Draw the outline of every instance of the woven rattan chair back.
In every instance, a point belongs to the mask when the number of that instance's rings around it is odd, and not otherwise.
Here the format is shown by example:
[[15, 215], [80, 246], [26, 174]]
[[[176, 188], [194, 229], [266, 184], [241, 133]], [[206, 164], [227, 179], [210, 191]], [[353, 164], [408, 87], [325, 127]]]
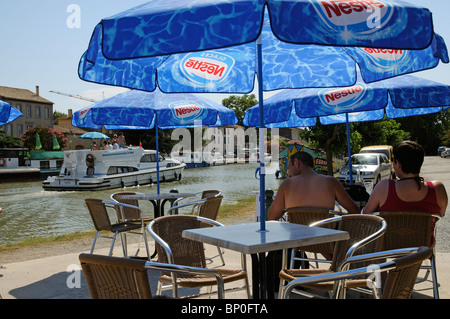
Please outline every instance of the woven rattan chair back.
[[[350, 240], [336, 242], [332, 262], [330, 268], [332, 271], [336, 271], [338, 267], [346, 257], [349, 250], [354, 244], [372, 235], [382, 228], [383, 219], [381, 217], [370, 215], [351, 214], [342, 216], [338, 226], [338, 229], [349, 233]], [[372, 241], [358, 249], [355, 255], [366, 254], [380, 251], [382, 249], [383, 241], [383, 235], [379, 238]], [[360, 263], [356, 263], [351, 267], [356, 268], [366, 266]]]
[[425, 246], [432, 248], [434, 247], [434, 234], [435, 224], [438, 219], [430, 213], [422, 212], [410, 212], [400, 211], [396, 212], [392, 211], [379, 212], [379, 216], [385, 219], [387, 223], [387, 228], [384, 240], [384, 250], [388, 250], [401, 248]]
[[203, 217], [214, 220], [216, 220], [220, 207], [223, 197], [224, 196], [219, 196], [215, 197], [211, 197], [207, 198], [205, 202], [200, 207], [198, 216]]
[[[124, 198], [124, 196], [129, 195], [136, 195], [140, 193], [132, 192], [118, 192], [120, 193], [115, 193], [111, 195], [111, 199], [116, 201], [122, 203], [139, 207], [139, 201], [135, 199], [128, 199]], [[140, 219], [140, 213], [138, 210], [128, 207], [123, 207], [123, 213], [124, 219], [129, 220], [135, 220]]]
[[[318, 221], [327, 219], [331, 217], [329, 210], [320, 208], [296, 207], [287, 209], [288, 222], [295, 223], [305, 225], [309, 225]], [[306, 252], [319, 253], [323, 255], [327, 260], [331, 260], [334, 250], [335, 243], [326, 243], [324, 244], [305, 246], [296, 249]], [[328, 224], [323, 227], [332, 229], [337, 226], [334, 224]]]
[[111, 223], [106, 207], [101, 199], [86, 199], [85, 202], [87, 206], [95, 228], [98, 231], [109, 231], [114, 232]]
[[432, 253], [431, 249], [427, 247], [420, 247], [417, 253], [395, 259], [396, 268], [389, 271], [383, 290], [381, 298], [384, 299], [410, 299], [416, 282], [417, 277], [423, 261], [430, 258]]
[[145, 261], [141, 260], [86, 254], [81, 254], [79, 258], [87, 283], [92, 299], [150, 299], [152, 296], [147, 271], [145, 268]]
[[378, 215], [386, 220], [387, 224], [387, 228], [384, 241], [384, 250], [412, 247], [426, 246], [432, 249], [432, 253], [429, 259], [430, 259], [431, 266], [424, 266], [421, 268], [431, 270], [432, 276], [434, 298], [438, 299], [439, 295], [436, 264], [434, 249], [435, 245], [436, 227], [436, 223], [441, 219], [440, 215], [426, 212], [391, 211], [390, 211], [383, 211], [378, 213]]
[[202, 198], [207, 198], [219, 196], [221, 195], [221, 191], [217, 190], [204, 190], [202, 193]]
[[[165, 250], [160, 244], [156, 243], [156, 247], [158, 256], [158, 262], [165, 263], [173, 263], [179, 265], [183, 265], [202, 268], [206, 268], [206, 262], [203, 243], [183, 238], [182, 233], [184, 230], [189, 229], [200, 228], [200, 223], [196, 217], [190, 216], [177, 215], [175, 216], [166, 216], [155, 219], [155, 222], [152, 229], [170, 248], [174, 259], [173, 262], [169, 260]], [[187, 276], [184, 274], [178, 274], [179, 277]]]

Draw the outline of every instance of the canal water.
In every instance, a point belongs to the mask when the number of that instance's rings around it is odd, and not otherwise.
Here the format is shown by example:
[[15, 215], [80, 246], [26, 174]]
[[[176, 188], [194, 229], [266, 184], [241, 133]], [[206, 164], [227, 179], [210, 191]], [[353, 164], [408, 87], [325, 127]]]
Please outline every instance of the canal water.
[[[94, 229], [88, 210], [84, 202], [85, 198], [96, 198], [109, 200], [111, 194], [123, 190], [119, 189], [83, 192], [51, 192], [42, 190], [41, 181], [34, 182], [0, 183], [0, 207], [4, 209], [0, 217], [0, 244], [14, 243], [30, 237], [47, 237]], [[255, 196], [253, 192], [259, 191], [259, 181], [255, 177], [255, 171], [260, 165], [256, 163], [248, 163], [246, 164], [232, 164], [199, 168], [185, 169], [181, 181], [160, 184], [161, 193], [167, 193], [174, 188], [180, 192], [195, 192], [207, 189], [216, 189], [221, 190], [224, 196], [223, 203], [230, 203], [235, 202], [239, 199]], [[156, 193], [156, 184], [147, 186], [128, 187], [124, 190], [146, 193]], [[281, 181], [272, 175], [266, 175], [266, 189], [277, 189]], [[150, 203], [147, 208], [144, 203], [143, 209], [151, 209]]]

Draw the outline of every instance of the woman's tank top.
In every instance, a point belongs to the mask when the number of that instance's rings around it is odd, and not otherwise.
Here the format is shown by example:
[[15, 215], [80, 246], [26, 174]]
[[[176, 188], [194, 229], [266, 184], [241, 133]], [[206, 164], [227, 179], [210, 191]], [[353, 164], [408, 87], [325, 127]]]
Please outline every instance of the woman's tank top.
[[425, 182], [428, 187], [428, 194], [423, 200], [414, 202], [407, 202], [400, 199], [396, 193], [395, 184], [395, 180], [390, 180], [389, 185], [388, 196], [386, 202], [378, 209], [381, 211], [419, 211], [433, 213], [440, 213], [441, 209], [437, 202], [435, 190], [434, 185], [429, 181]]

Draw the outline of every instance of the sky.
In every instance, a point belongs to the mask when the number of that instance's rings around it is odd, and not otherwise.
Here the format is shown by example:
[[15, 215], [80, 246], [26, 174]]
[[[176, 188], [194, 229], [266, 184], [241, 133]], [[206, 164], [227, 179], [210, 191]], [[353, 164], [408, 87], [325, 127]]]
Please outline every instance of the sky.
[[[79, 110], [93, 103], [50, 92], [56, 91], [97, 100], [110, 97], [124, 91], [120, 88], [89, 83], [79, 79], [77, 70], [80, 58], [86, 50], [94, 28], [102, 19], [136, 6], [148, 1], [145, 0], [39, 0], [0, 0], [0, 86], [14, 87], [34, 91], [39, 86], [41, 96], [54, 103], [54, 110], [67, 114], [68, 109]], [[442, 36], [450, 49], [450, 0], [410, 0], [406, 2], [429, 8], [433, 15], [435, 32]], [[437, 68], [414, 74], [425, 78], [450, 85], [450, 64], [440, 63]], [[223, 94], [207, 95], [219, 103], [228, 96]], [[79, 12], [79, 19], [73, 20], [74, 12]], [[73, 11], [74, 6], [80, 11]]]

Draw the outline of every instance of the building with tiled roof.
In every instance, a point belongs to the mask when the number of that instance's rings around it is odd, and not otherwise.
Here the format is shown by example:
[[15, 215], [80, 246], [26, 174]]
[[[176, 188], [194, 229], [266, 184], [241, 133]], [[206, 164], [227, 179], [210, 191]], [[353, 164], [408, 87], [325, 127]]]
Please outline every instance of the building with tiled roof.
[[7, 102], [18, 109], [24, 115], [11, 123], [2, 127], [2, 130], [6, 130], [8, 136], [20, 137], [22, 133], [30, 128], [37, 127], [44, 127], [53, 128], [53, 104], [55, 104], [39, 95], [39, 86], [36, 86], [35, 92], [25, 89], [14, 88], [10, 87], [0, 86], [0, 100]]

